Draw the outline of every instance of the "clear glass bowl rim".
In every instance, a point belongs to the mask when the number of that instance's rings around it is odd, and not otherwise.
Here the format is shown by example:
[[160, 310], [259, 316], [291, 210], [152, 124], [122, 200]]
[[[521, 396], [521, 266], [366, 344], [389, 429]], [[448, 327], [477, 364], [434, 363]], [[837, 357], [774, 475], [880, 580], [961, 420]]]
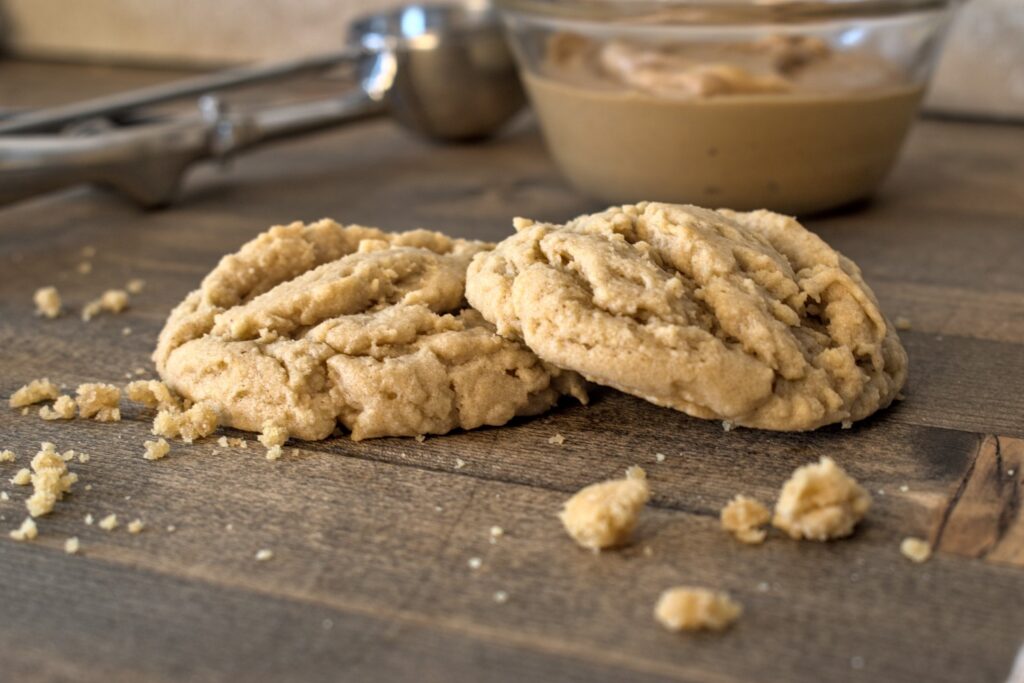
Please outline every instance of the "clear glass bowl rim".
[[613, 23], [657, 23], [663, 25], [684, 25], [726, 23], [798, 23], [808, 21], [840, 20], [847, 18], [883, 17], [924, 12], [942, 12], [958, 4], [962, 0], [495, 0], [496, 7], [504, 12], [556, 19], [578, 20]]

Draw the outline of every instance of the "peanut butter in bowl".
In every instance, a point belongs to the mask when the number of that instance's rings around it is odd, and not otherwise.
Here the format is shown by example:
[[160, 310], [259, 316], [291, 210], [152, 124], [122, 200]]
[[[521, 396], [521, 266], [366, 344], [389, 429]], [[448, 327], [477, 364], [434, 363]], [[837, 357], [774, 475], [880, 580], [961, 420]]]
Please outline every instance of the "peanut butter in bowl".
[[674, 28], [658, 21], [625, 30], [622, 23], [547, 21], [533, 25], [529, 14], [506, 11], [525, 83], [552, 156], [569, 180], [588, 195], [610, 203], [626, 203], [637, 197], [745, 210], [763, 208], [793, 214], [809, 214], [841, 206], [872, 194], [892, 168], [925, 90], [925, 71], [892, 52], [892, 30], [836, 28], [814, 32], [806, 29], [698, 30], [691, 25]]

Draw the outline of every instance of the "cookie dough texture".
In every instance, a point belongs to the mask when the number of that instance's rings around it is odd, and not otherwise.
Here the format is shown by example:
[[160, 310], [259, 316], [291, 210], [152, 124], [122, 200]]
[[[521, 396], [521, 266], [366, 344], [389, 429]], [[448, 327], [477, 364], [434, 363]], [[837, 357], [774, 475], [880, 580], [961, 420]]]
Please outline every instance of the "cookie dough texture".
[[777, 500], [772, 524], [787, 533], [791, 538], [824, 541], [845, 537], [852, 534], [857, 523], [864, 517], [871, 505], [871, 498], [867, 491], [835, 463], [831, 458], [823, 457], [820, 461], [797, 468], [789, 480], [785, 483]]
[[515, 235], [475, 258], [468, 272], [467, 299], [504, 336], [523, 341], [546, 362], [582, 373], [587, 379], [699, 417], [726, 420], [735, 425], [775, 430], [809, 430], [831, 423], [860, 419], [889, 404], [906, 379], [907, 355], [855, 264], [791, 218], [766, 211], [745, 213], [657, 203], [619, 206], [557, 226], [517, 218]]
[[568, 392], [585, 401], [583, 382], [577, 375], [546, 365], [520, 343], [502, 338], [480, 315], [464, 306], [465, 272], [471, 258], [489, 246], [421, 230], [396, 234], [324, 220], [308, 225], [297, 223], [272, 228], [224, 259], [172, 313], [161, 335], [154, 356], [158, 371], [172, 390], [192, 400], [218, 403], [224, 424], [254, 432], [271, 422], [296, 438], [310, 440], [326, 438], [340, 422], [356, 438], [448, 433], [451, 429], [503, 424], [515, 416], [541, 413]]

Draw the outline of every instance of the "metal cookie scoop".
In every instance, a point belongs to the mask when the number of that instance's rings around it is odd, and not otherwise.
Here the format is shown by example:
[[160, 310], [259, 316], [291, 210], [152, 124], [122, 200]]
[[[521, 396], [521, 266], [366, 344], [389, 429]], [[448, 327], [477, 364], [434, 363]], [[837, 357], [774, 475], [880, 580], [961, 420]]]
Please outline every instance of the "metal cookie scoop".
[[[496, 14], [484, 6], [412, 6], [355, 21], [350, 30], [349, 47], [335, 53], [257, 67], [247, 67], [66, 106], [20, 115], [0, 123], [0, 204], [71, 185], [93, 183], [111, 187], [146, 207], [170, 203], [185, 173], [197, 161], [228, 156], [263, 142], [388, 112], [406, 127], [434, 140], [453, 141], [480, 139], [494, 133], [522, 108], [525, 98]], [[211, 94], [219, 90], [318, 71], [344, 64], [357, 65], [361, 86], [337, 97], [308, 103], [235, 111], [226, 108]], [[163, 102], [201, 94], [197, 114], [168, 120], [119, 126], [110, 122], [134, 118], [140, 109]]]

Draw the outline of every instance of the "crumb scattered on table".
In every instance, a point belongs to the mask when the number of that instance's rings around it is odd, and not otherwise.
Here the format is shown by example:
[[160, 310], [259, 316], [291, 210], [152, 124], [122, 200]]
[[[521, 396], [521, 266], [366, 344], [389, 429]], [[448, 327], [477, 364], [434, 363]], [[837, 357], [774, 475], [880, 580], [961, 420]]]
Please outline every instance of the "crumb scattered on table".
[[33, 297], [33, 301], [36, 308], [36, 314], [50, 319], [54, 319], [60, 315], [62, 304], [61, 298], [56, 287], [48, 286], [36, 290]]
[[59, 388], [47, 378], [33, 380], [14, 392], [9, 399], [9, 405], [13, 408], [20, 408], [45, 401], [56, 399], [59, 395]]
[[10, 480], [11, 483], [18, 486], [28, 486], [31, 482], [31, 471], [27, 468], [21, 468]]
[[129, 400], [142, 404], [150, 408], [165, 410], [181, 410], [181, 403], [179, 399], [166, 384], [158, 380], [136, 380], [126, 385], [125, 392]]
[[170, 445], [163, 437], [155, 441], [146, 440], [144, 443], [145, 451], [143, 455], [144, 459], [152, 461], [158, 460], [166, 456], [170, 450]]
[[831, 458], [823, 457], [819, 462], [798, 467], [783, 487], [776, 505], [772, 523], [791, 537], [822, 541], [849, 536], [858, 522], [864, 517], [871, 504], [870, 494], [838, 466]]
[[650, 498], [650, 493], [644, 470], [636, 466], [628, 468], [625, 479], [610, 480], [590, 485], [582, 489], [565, 503], [560, 518], [567, 532], [580, 546], [594, 550], [621, 545], [628, 540], [643, 507]]
[[138, 294], [142, 292], [145, 286], [145, 280], [138, 278], [133, 278], [126, 283], [125, 288], [129, 294]]
[[771, 521], [771, 511], [755, 499], [742, 495], [736, 495], [720, 512], [721, 526], [738, 540], [748, 544], [759, 544], [765, 540], [767, 532], [763, 527]]
[[140, 519], [136, 518], [130, 522], [127, 526], [127, 531], [132, 534], [136, 534], [141, 533], [145, 527], [144, 522]]
[[192, 443], [195, 439], [207, 436], [215, 431], [219, 423], [218, 411], [210, 403], [200, 401], [183, 412], [172, 410], [160, 410], [154, 420], [152, 434], [170, 438], [179, 437], [187, 443]]
[[255, 554], [255, 559], [262, 562], [271, 560], [275, 556], [272, 550], [264, 548], [259, 550]]
[[26, 507], [31, 517], [37, 517], [51, 513], [56, 504], [78, 479], [77, 474], [68, 472], [67, 463], [51, 442], [43, 442], [41, 449], [31, 461], [33, 493], [26, 501]]
[[507, 602], [509, 598], [509, 594], [503, 590], [497, 590], [493, 595], [493, 600], [499, 604], [503, 604]]
[[85, 383], [78, 386], [76, 390], [76, 400], [80, 417], [93, 419], [100, 422], [120, 421], [119, 403], [121, 396], [121, 389], [111, 384], [95, 383]]
[[36, 524], [32, 518], [28, 516], [22, 523], [18, 529], [12, 530], [9, 534], [10, 538], [17, 541], [27, 541], [35, 539], [38, 535], [38, 529]]
[[912, 329], [912, 321], [908, 317], [902, 316], [897, 316], [894, 322], [895, 328], [900, 331], [908, 331]]
[[8, 449], [3, 449], [5, 450], [0, 451], [0, 462], [13, 462], [16, 460], [16, 456], [14, 452]]
[[742, 613], [742, 607], [726, 593], [697, 587], [680, 586], [665, 590], [659, 597], [654, 610], [654, 615], [658, 622], [670, 631], [721, 630], [733, 623]]
[[90, 525], [91, 526], [94, 522], [94, 518], [92, 514], [88, 513], [84, 516], [83, 520], [86, 525]]
[[903, 539], [900, 545], [900, 551], [903, 556], [917, 563], [922, 563], [928, 560], [931, 555], [931, 549], [930, 545], [926, 540], [914, 537], [908, 537]]
[[80, 542], [78, 537], [71, 537], [65, 540], [64, 549], [65, 553], [70, 554], [77, 554], [80, 549]]
[[99, 298], [89, 302], [83, 307], [82, 314], [82, 319], [87, 322], [100, 313], [105, 311], [115, 314], [122, 312], [128, 306], [129, 298], [128, 293], [123, 290], [116, 289], [112, 289], [104, 292]]
[[45, 420], [69, 420], [74, 418], [76, 413], [76, 402], [70, 395], [62, 395], [57, 397], [52, 406], [42, 406], [39, 410], [39, 416]]
[[117, 515], [112, 513], [107, 515], [98, 522], [98, 526], [105, 531], [112, 531], [119, 525]]
[[471, 570], [477, 570], [481, 568], [482, 564], [482, 559], [479, 557], [472, 557], [466, 562]]

